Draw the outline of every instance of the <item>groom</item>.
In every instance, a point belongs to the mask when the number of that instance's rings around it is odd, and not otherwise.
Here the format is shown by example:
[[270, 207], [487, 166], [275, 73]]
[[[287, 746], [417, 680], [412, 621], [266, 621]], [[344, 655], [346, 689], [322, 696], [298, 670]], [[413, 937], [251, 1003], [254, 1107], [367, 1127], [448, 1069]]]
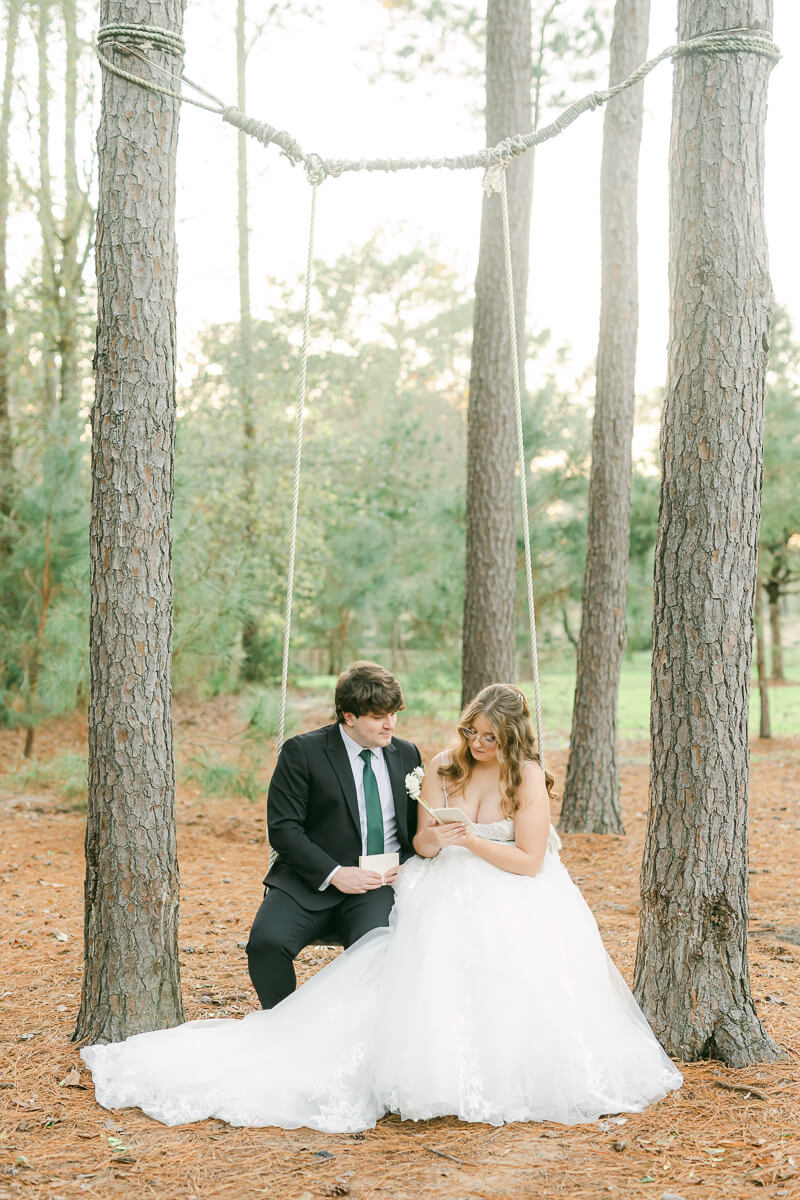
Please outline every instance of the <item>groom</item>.
[[281, 750], [268, 791], [268, 836], [277, 857], [265, 878], [265, 896], [255, 918], [247, 946], [249, 973], [263, 1009], [271, 1008], [296, 988], [293, 960], [302, 948], [322, 935], [338, 934], [346, 948], [372, 928], [387, 925], [395, 896], [391, 887], [398, 868], [381, 875], [358, 867], [359, 855], [398, 851], [401, 864], [413, 854], [412, 840], [416, 829], [416, 804], [406, 793], [405, 776], [422, 762], [415, 744], [393, 737], [399, 711], [404, 707], [401, 686], [390, 672], [372, 662], [356, 661], [338, 679], [335, 692], [336, 723], [289, 739]]

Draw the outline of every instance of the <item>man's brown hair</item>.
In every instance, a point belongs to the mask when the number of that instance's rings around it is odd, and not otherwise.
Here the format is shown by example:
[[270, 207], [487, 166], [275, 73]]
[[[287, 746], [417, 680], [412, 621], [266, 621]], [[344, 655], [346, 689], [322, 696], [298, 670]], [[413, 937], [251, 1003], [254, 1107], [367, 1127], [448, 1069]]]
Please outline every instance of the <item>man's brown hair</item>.
[[400, 710], [405, 707], [400, 683], [388, 670], [373, 662], [367, 661], [355, 661], [338, 677], [334, 697], [337, 722], [343, 723], [345, 713], [351, 713], [357, 717], [364, 715], [382, 715]]

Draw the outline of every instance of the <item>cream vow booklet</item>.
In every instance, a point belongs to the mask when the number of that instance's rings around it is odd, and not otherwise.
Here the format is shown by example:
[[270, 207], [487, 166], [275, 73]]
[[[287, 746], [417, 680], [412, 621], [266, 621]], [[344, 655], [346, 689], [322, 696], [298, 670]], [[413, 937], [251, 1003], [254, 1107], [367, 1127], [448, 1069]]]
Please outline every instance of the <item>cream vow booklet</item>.
[[359, 856], [359, 868], [362, 869], [373, 871], [383, 876], [386, 872], [395, 867], [399, 866], [399, 852], [392, 852], [380, 854], [365, 855]]
[[479, 832], [471, 819], [466, 816], [461, 808], [450, 806], [443, 808], [432, 809], [425, 806], [430, 814], [441, 824], [456, 823], [461, 823], [465, 824], [468, 830], [476, 835]]

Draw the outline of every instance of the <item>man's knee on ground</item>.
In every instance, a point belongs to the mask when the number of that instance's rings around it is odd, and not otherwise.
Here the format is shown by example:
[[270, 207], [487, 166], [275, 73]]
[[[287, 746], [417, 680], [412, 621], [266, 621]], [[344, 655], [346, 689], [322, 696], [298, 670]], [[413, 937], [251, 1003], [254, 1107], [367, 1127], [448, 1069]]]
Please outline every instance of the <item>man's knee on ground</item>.
[[257, 923], [252, 929], [246, 947], [247, 957], [258, 957], [278, 954], [293, 957], [292, 949], [287, 943], [286, 934], [270, 922]]

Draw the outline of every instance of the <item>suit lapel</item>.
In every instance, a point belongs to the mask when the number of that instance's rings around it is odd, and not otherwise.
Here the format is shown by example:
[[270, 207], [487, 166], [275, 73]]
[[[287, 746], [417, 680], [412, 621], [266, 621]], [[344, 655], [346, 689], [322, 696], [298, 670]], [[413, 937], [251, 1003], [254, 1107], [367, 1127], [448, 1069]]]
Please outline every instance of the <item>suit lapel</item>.
[[352, 819], [360, 841], [361, 837], [361, 828], [355, 784], [349, 758], [342, 739], [338, 724], [334, 724], [330, 729], [326, 742], [325, 751], [338, 780], [343, 794], [347, 809]]
[[407, 818], [408, 807], [404, 773], [400, 754], [395, 744], [391, 743], [384, 749], [384, 756], [391, 784], [398, 830], [399, 839], [403, 845], [407, 845], [409, 841], [409, 834]]

